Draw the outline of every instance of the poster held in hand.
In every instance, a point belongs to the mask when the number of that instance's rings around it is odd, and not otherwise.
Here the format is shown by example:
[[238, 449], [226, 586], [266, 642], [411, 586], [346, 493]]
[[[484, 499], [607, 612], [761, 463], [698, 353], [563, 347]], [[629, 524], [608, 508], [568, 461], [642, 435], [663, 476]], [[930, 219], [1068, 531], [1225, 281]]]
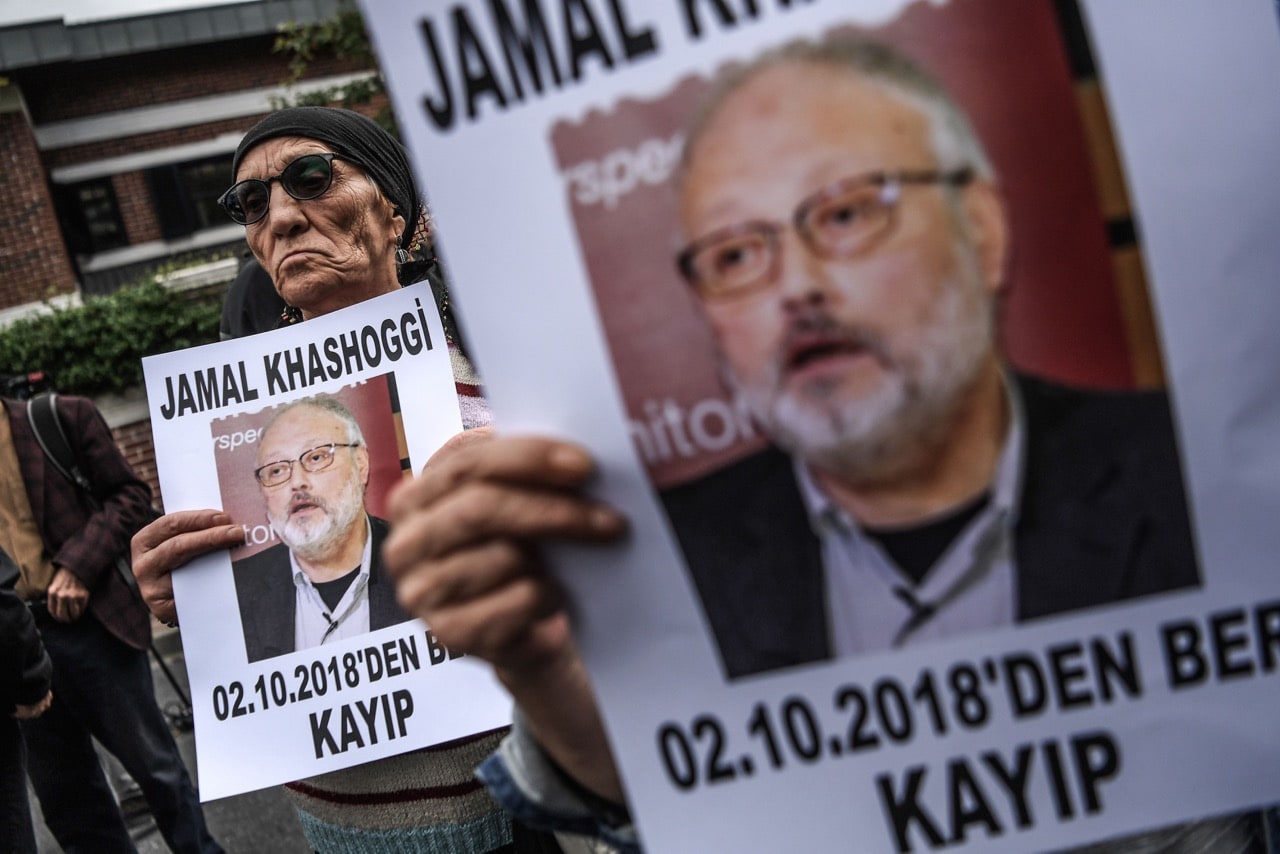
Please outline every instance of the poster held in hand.
[[160, 482], [167, 511], [220, 507], [245, 531], [245, 546], [200, 557], [173, 573], [174, 587], [194, 705], [200, 793], [206, 801], [299, 779], [508, 725], [509, 701], [486, 666], [446, 649], [422, 622], [401, 611], [381, 560], [389, 492], [462, 427], [449, 355], [430, 290], [424, 283], [280, 330], [144, 359]]
[[[603, 473], [596, 494], [629, 516], [627, 545], [554, 554], [645, 844], [655, 851], [833, 849], [864, 839], [872, 850], [1036, 851], [1225, 813], [1278, 798], [1271, 720], [1280, 622], [1280, 586], [1267, 568], [1279, 544], [1269, 442], [1279, 425], [1266, 382], [1280, 302], [1260, 300], [1280, 263], [1275, 242], [1227, 225], [1278, 221], [1257, 180], [1280, 117], [1264, 90], [1280, 77], [1277, 23], [1269, 4], [1085, 4], [1092, 36], [1135, 193], [1158, 337], [1146, 332], [1136, 254], [1095, 182], [1096, 113], [1083, 113], [1056, 5], [1020, 0], [869, 0], [853, 3], [371, 3], [364, 6], [405, 136], [430, 200], [473, 345], [503, 428], [568, 437], [591, 449]], [[1184, 84], [1178, 95], [1222, 118], [1205, 129], [1171, 117], [1171, 93], [1152, 67]], [[1187, 69], [1221, 33], [1234, 33], [1231, 68]], [[1177, 163], [1153, 141], [1177, 136]], [[1185, 774], [1169, 774], [1171, 740]]]

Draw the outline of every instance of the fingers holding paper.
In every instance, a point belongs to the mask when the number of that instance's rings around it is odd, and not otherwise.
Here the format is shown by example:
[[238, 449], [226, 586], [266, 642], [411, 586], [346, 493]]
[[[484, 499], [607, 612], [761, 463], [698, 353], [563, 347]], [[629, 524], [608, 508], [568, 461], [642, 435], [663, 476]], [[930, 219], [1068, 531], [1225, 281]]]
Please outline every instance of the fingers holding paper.
[[155, 520], [140, 530], [131, 540], [132, 568], [145, 602], [156, 619], [169, 624], [176, 622], [177, 616], [173, 595], [172, 572], [197, 557], [210, 552], [242, 545], [244, 541], [244, 529], [231, 523], [230, 516], [223, 511], [208, 509], [169, 513]]

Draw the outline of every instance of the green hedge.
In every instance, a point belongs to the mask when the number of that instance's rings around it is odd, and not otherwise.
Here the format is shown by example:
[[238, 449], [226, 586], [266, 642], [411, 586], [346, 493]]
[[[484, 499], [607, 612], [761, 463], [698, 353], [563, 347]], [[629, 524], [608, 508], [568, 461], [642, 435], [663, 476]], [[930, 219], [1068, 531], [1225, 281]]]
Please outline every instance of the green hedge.
[[220, 299], [216, 297], [196, 297], [172, 292], [154, 281], [121, 289], [109, 296], [90, 298], [83, 305], [25, 318], [0, 331], [0, 374], [20, 374], [38, 370], [48, 372], [61, 392], [91, 396], [119, 392], [142, 384], [141, 358], [218, 340]]

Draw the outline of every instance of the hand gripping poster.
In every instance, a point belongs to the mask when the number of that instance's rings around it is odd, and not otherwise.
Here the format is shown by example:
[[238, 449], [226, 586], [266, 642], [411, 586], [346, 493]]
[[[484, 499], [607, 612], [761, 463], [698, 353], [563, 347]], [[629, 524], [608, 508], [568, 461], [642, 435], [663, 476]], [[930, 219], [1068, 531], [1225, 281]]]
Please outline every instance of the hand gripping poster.
[[174, 588], [192, 693], [201, 798], [210, 800], [335, 770], [503, 726], [509, 722], [509, 701], [486, 667], [451, 652], [436, 640], [428, 627], [401, 610], [380, 553], [388, 532], [387, 495], [462, 426], [445, 336], [429, 288], [423, 284], [273, 332], [150, 358], [144, 361], [160, 481], [167, 511], [221, 507], [244, 532], [244, 546], [203, 556], [173, 572]]
[[1280, 27], [1269, 2], [1056, 3], [1045, 0], [562, 0], [367, 3], [364, 8], [412, 155], [430, 197], [468, 331], [503, 430], [566, 436], [590, 449], [601, 469], [592, 493], [628, 515], [630, 536], [621, 546], [560, 548], [550, 558], [572, 596], [576, 636], [589, 666], [647, 851], [1037, 851], [1103, 840], [1122, 851], [1137, 831], [1167, 841], [1197, 832], [1256, 842], [1264, 831], [1259, 807], [1280, 798], [1274, 718], [1280, 650], [1280, 578], [1270, 569], [1280, 544], [1274, 329], [1277, 204], [1270, 189], [1280, 76]]

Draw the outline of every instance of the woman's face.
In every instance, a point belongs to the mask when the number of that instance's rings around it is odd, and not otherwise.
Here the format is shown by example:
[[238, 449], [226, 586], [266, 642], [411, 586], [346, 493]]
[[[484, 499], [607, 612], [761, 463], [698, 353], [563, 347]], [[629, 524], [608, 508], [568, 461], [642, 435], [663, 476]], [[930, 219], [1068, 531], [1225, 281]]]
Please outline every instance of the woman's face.
[[[275, 181], [270, 183], [270, 205], [264, 218], [246, 227], [246, 239], [254, 255], [272, 279], [283, 299], [309, 317], [337, 310], [398, 288], [394, 253], [406, 223], [358, 165], [334, 157], [332, 184], [320, 197], [304, 201], [295, 200]], [[278, 137], [263, 141], [245, 153], [234, 180], [272, 178], [301, 155], [329, 152], [327, 144], [304, 137]]]

